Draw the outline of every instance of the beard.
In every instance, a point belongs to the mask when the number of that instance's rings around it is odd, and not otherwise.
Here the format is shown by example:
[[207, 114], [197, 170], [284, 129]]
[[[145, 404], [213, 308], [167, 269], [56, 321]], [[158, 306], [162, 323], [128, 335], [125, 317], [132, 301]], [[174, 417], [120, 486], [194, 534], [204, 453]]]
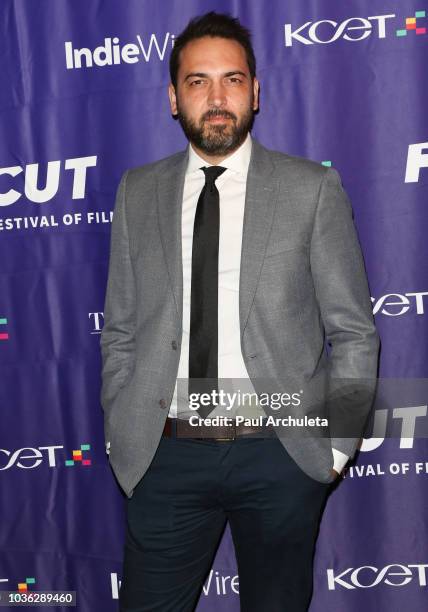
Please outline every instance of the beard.
[[[227, 155], [237, 149], [244, 141], [254, 122], [254, 112], [252, 109], [253, 100], [251, 99], [249, 106], [239, 121], [235, 114], [225, 110], [217, 109], [210, 110], [203, 114], [197, 123], [180, 110], [177, 102], [177, 117], [185, 135], [189, 141], [206, 154], [220, 156]], [[209, 119], [213, 117], [220, 117], [229, 118], [232, 122], [228, 122], [224, 124], [210, 124]]]

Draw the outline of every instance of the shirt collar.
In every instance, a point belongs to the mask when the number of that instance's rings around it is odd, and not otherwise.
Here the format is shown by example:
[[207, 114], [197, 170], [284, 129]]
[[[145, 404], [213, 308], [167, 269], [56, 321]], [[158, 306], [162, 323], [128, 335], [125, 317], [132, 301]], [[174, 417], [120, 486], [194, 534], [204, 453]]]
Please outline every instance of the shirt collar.
[[[249, 132], [246, 139], [234, 153], [219, 163], [220, 166], [231, 170], [235, 172], [246, 176], [251, 156], [252, 140]], [[209, 163], [200, 157], [189, 142], [189, 156], [186, 174], [198, 171], [201, 167], [214, 165]]]

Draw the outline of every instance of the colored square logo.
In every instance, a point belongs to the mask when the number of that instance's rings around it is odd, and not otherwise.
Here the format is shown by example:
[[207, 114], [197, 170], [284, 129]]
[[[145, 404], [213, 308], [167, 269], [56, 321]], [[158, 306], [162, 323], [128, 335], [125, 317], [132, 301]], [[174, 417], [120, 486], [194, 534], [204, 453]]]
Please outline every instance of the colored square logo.
[[405, 28], [396, 30], [396, 37], [405, 37], [409, 31], [414, 31], [416, 35], [421, 35], [426, 34], [426, 27], [421, 27], [417, 22], [418, 19], [426, 18], [426, 10], [421, 10], [419, 11], [415, 11], [414, 16], [405, 18]]
[[18, 589], [16, 589], [20, 592], [27, 592], [28, 590], [28, 585], [32, 584], [33, 586], [35, 583], [36, 582], [34, 577], [27, 577], [25, 580], [25, 582], [18, 583]]
[[91, 447], [90, 444], [82, 444], [79, 449], [72, 450], [72, 459], [67, 459], [65, 462], [65, 466], [70, 467], [74, 466], [76, 463], [80, 463], [82, 465], [86, 467], [91, 465], [91, 459], [83, 456], [83, 453], [90, 451]]
[[7, 332], [3, 331], [1, 326], [6, 325], [8, 321], [7, 318], [2, 317], [4, 318], [0, 318], [0, 341], [3, 340], [7, 340], [9, 339], [9, 335]]

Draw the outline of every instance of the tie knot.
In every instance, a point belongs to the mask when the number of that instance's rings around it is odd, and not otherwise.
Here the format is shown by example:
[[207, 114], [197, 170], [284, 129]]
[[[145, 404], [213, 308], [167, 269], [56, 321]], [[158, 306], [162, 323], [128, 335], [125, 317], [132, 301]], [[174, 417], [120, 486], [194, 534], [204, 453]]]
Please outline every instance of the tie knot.
[[205, 179], [206, 185], [212, 189], [216, 180], [227, 168], [215, 165], [214, 166], [206, 167], [201, 168], [205, 175]]

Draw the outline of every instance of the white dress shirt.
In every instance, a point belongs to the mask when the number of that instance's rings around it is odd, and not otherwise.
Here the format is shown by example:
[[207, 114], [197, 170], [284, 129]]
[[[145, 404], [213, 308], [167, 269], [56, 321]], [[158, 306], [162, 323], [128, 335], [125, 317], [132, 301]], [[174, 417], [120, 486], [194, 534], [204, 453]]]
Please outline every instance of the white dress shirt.
[[[219, 165], [226, 168], [215, 183], [219, 192], [220, 220], [219, 243], [218, 327], [218, 378], [246, 382], [245, 393], [250, 389], [254, 392], [242, 355], [240, 341], [239, 294], [240, 261], [247, 176], [251, 153], [252, 142], [249, 133], [246, 140], [233, 154], [222, 161]], [[190, 309], [193, 230], [197, 202], [205, 182], [205, 176], [200, 167], [211, 165], [200, 157], [190, 144], [188, 165], [186, 170], [182, 208], [182, 252], [183, 274], [183, 331], [177, 380], [183, 381], [183, 385], [175, 385], [174, 393], [168, 416], [177, 418], [177, 401], [180, 405], [179, 418], [190, 414], [181, 408], [187, 405], [187, 385], [189, 361]], [[334, 469], [340, 473], [348, 459], [347, 455], [333, 448]], [[256, 407], [250, 416], [265, 413]], [[209, 417], [215, 416], [217, 410], [213, 410]]]

